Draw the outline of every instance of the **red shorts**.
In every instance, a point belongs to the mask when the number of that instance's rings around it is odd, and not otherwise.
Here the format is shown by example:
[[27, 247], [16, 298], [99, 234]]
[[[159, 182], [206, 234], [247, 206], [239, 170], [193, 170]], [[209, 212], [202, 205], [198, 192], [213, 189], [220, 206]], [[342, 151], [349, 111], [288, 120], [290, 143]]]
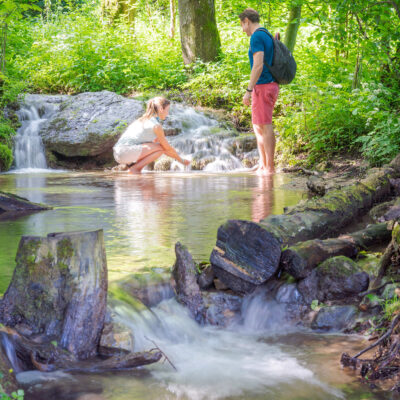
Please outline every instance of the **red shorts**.
[[252, 94], [252, 123], [258, 125], [266, 125], [272, 123], [272, 115], [275, 103], [277, 99], [279, 91], [279, 85], [275, 82], [264, 84], [259, 84], [254, 87]]

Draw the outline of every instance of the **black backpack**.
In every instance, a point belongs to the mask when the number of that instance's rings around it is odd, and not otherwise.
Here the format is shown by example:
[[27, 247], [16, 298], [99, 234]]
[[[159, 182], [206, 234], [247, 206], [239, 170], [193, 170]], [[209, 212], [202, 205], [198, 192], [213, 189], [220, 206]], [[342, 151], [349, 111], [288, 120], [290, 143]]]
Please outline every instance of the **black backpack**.
[[262, 31], [269, 35], [273, 42], [273, 58], [272, 65], [269, 65], [264, 58], [264, 63], [277, 83], [282, 85], [289, 84], [294, 78], [296, 73], [297, 65], [295, 60], [290, 50], [286, 47], [284, 43], [279, 40], [274, 38], [266, 28], [260, 28], [256, 31]]

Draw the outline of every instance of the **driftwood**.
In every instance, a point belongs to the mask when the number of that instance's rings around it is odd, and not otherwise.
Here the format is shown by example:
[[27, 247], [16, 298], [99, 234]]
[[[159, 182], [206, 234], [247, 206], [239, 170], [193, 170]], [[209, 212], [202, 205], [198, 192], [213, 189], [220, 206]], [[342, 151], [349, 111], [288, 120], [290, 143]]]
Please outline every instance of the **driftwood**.
[[[359, 352], [353, 357], [347, 353], [343, 353], [341, 357], [341, 362], [343, 366], [351, 367], [355, 369], [360, 369], [360, 374], [369, 381], [373, 380], [389, 378], [400, 372], [400, 335], [394, 334], [400, 322], [400, 314], [397, 314], [387, 331], [376, 341], [371, 345]], [[377, 347], [379, 347], [373, 359], [358, 359], [361, 355]]]
[[301, 172], [306, 175], [320, 176], [321, 174], [320, 172], [312, 170], [310, 170], [300, 166], [296, 166], [292, 167], [285, 167], [281, 170], [286, 173]]
[[376, 278], [372, 284], [372, 288], [375, 288], [382, 284], [383, 277], [386, 277], [392, 280], [400, 278], [400, 226], [399, 222], [394, 222], [392, 228], [391, 241], [385, 250], [383, 255], [380, 260], [379, 267], [379, 271]]
[[[49, 342], [47, 338], [41, 343], [25, 337], [12, 328], [6, 327], [0, 327], [0, 335], [7, 335], [12, 344], [15, 358], [18, 362], [17, 369], [25, 370], [36, 369], [44, 372], [48, 372], [57, 370], [98, 372], [133, 368], [159, 361], [162, 356], [160, 351], [133, 353], [118, 349], [110, 348], [100, 348], [98, 355], [102, 357], [92, 357], [86, 360], [79, 360], [71, 353], [59, 346], [57, 342], [53, 341]], [[41, 339], [38, 336], [36, 340]]]
[[327, 259], [333, 257], [341, 255], [352, 257], [356, 256], [360, 250], [364, 250], [374, 245], [389, 242], [391, 238], [391, 231], [387, 229], [387, 223], [385, 223], [371, 225], [364, 229], [350, 234], [342, 235], [337, 238], [322, 240], [316, 239], [298, 243], [282, 252], [281, 259], [281, 265], [283, 269], [297, 279], [301, 279], [307, 277], [315, 267]]

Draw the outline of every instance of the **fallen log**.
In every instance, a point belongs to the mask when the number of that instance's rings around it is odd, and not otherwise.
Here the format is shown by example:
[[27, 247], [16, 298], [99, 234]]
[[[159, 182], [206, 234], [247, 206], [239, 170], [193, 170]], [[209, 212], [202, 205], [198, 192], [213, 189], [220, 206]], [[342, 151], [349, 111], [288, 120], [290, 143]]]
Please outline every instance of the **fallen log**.
[[387, 227], [386, 223], [377, 224], [371, 225], [364, 229], [350, 234], [342, 235], [337, 238], [322, 240], [316, 239], [298, 243], [290, 247], [282, 252], [280, 264], [282, 268], [296, 279], [302, 279], [307, 277], [315, 267], [327, 259], [333, 257], [341, 255], [352, 258], [357, 255], [359, 251], [365, 250], [374, 245], [382, 243], [388, 243], [391, 238], [391, 232]]
[[322, 239], [336, 236], [340, 230], [353, 221], [355, 217], [360, 216], [371, 208], [374, 203], [384, 200], [391, 193], [390, 178], [400, 173], [400, 168], [388, 167], [374, 170], [364, 179], [354, 185], [329, 191], [325, 196], [304, 201], [293, 207], [283, 214], [279, 215], [272, 215], [259, 222], [263, 228], [281, 238], [284, 244], [291, 245], [298, 242], [318, 238]]
[[[233, 290], [247, 293], [273, 276], [278, 268], [271, 257], [272, 253], [258, 260], [254, 251], [257, 246], [264, 249], [266, 240], [260, 239], [269, 235], [268, 243], [276, 241], [284, 245], [292, 245], [298, 242], [316, 239], [324, 239], [337, 236], [344, 227], [353, 222], [355, 218], [366, 212], [376, 203], [384, 200], [391, 192], [391, 186], [390, 179], [400, 175], [400, 153], [388, 166], [370, 171], [366, 178], [353, 185], [329, 191], [325, 196], [304, 201], [286, 211], [280, 215], [272, 215], [256, 224], [248, 221], [232, 220], [219, 227], [216, 247], [212, 252], [210, 260], [216, 275], [224, 283]], [[266, 259], [272, 261], [269, 266], [264, 266]], [[231, 230], [239, 240], [233, 240], [233, 234], [228, 234]]]
[[118, 349], [101, 347], [97, 356], [84, 360], [77, 359], [75, 355], [65, 350], [55, 341], [47, 341], [40, 343], [25, 337], [12, 328], [6, 327], [0, 327], [0, 334], [2, 337], [7, 336], [10, 340], [12, 344], [10, 351], [14, 353], [13, 358], [18, 360], [21, 370], [37, 369], [43, 372], [49, 372], [57, 370], [72, 371], [100, 372], [124, 369], [130, 369], [145, 365], [159, 361], [162, 356], [161, 351], [156, 351], [133, 353]]

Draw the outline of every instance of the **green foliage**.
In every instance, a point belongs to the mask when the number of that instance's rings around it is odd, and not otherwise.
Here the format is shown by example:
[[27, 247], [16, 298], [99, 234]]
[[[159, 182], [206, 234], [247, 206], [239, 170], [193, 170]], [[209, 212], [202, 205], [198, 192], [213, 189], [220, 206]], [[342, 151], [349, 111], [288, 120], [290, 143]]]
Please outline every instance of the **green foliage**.
[[[1, 383], [0, 386], [0, 400], [23, 400], [24, 398], [24, 391], [21, 389], [18, 390], [11, 393], [11, 395], [8, 395], [5, 391]], [[3, 373], [0, 372], [0, 380], [3, 380], [4, 376]], [[5, 382], [4, 385], [7, 385], [7, 382]], [[12, 370], [9, 371], [12, 372]]]
[[384, 315], [389, 321], [393, 319], [393, 317], [397, 315], [400, 311], [400, 299], [399, 299], [396, 294], [394, 297], [385, 301], [384, 306]]
[[[62, 3], [40, 2], [44, 12], [38, 16], [37, 7], [29, 8], [33, 3], [27, 0], [20, 0], [23, 12], [8, 20], [8, 27], [6, 75], [1, 76], [0, 99], [2, 107], [15, 99], [17, 94], [26, 90], [51, 93], [76, 93], [86, 91], [110, 90], [125, 94], [140, 94], [144, 97], [165, 91], [171, 98], [188, 100], [197, 105], [225, 109], [240, 130], [251, 130], [251, 109], [243, 105], [242, 98], [249, 79], [250, 70], [247, 53], [249, 39], [240, 28], [238, 15], [245, 7], [243, 2], [216, 0], [216, 14], [222, 49], [221, 59], [213, 63], [196, 62], [188, 66], [183, 65], [179, 32], [173, 40], [169, 38], [169, 2], [165, 0], [153, 2], [138, 0], [135, 24], [118, 23], [111, 25], [102, 18], [99, 0], [70, 0]], [[391, 159], [398, 151], [400, 143], [399, 103], [400, 73], [400, 17], [390, 2], [372, 3], [368, 0], [332, 0], [326, 1], [315, 0], [302, 7], [302, 18], [294, 52], [298, 65], [298, 75], [291, 85], [281, 88], [275, 111], [274, 119], [279, 139], [277, 149], [287, 161], [305, 151], [311, 164], [335, 154], [350, 151], [363, 155], [374, 165], [379, 165]], [[285, 32], [290, 8], [297, 3], [290, 0], [271, 0], [267, 3], [249, 0], [245, 6], [259, 9], [261, 21], [272, 33], [276, 31]], [[0, 143], [9, 146], [10, 142], [0, 132]]]
[[6, 145], [0, 143], [0, 171], [7, 171], [11, 166], [13, 159], [12, 150]]

